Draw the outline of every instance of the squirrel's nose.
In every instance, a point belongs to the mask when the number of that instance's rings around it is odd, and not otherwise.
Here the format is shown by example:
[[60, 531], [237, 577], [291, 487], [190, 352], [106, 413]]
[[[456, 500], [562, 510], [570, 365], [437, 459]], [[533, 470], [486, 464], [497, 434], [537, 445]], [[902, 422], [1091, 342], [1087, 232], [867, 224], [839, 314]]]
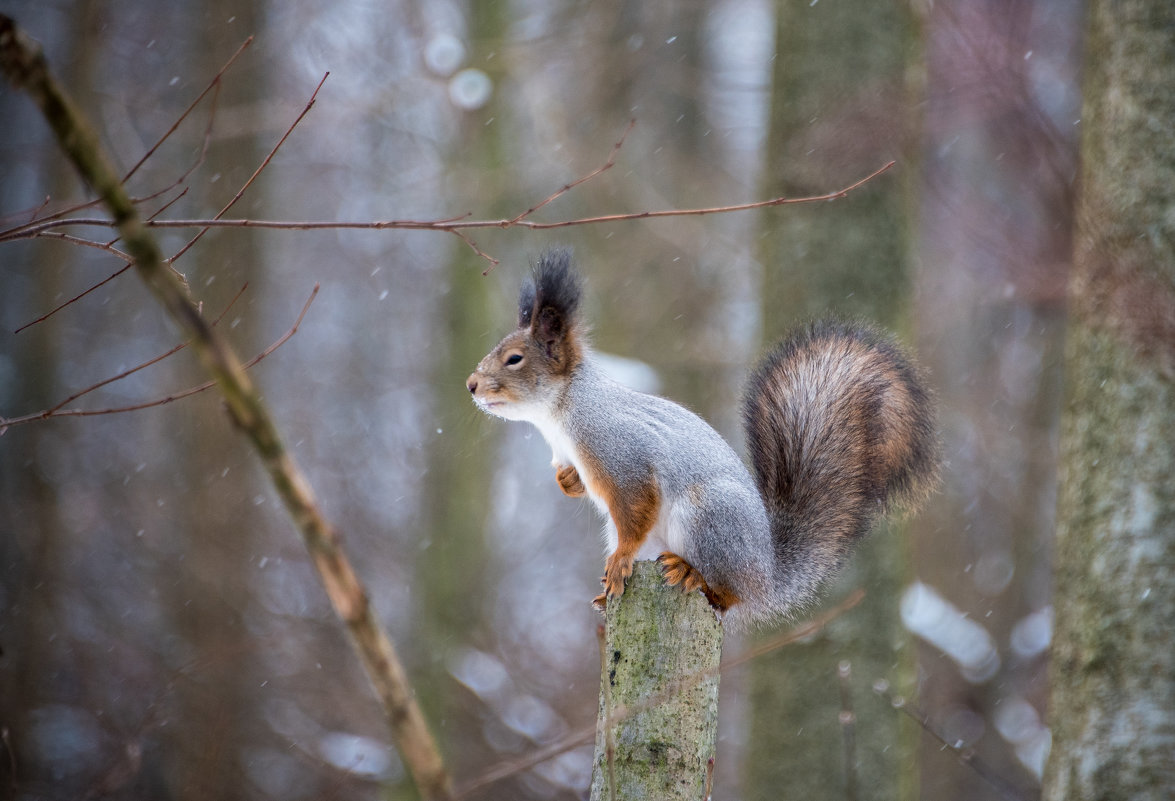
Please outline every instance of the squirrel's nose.
[[466, 385], [471, 394], [476, 392], [478, 386], [478, 382], [476, 374], [472, 374], [466, 381]]

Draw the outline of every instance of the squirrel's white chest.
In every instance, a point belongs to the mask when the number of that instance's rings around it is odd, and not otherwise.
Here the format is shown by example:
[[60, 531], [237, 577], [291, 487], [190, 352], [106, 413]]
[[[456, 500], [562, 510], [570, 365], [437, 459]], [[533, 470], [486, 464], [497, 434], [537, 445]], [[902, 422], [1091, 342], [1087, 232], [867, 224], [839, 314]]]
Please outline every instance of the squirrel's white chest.
[[582, 464], [573, 441], [562, 425], [558, 424], [551, 416], [545, 414], [540, 417], [532, 418], [531, 421], [540, 432], [552, 451], [552, 466], [574, 465], [579, 470]]
[[[653, 560], [666, 551], [681, 554], [684, 541], [683, 531], [687, 525], [685, 511], [671, 499], [664, 499], [658, 519], [647, 535], [637, 555], [637, 560]], [[586, 467], [575, 443], [562, 426], [547, 414], [529, 419], [543, 436], [552, 451], [552, 467], [571, 465], [584, 477], [588, 475]], [[606, 554], [610, 555], [618, 547], [618, 537], [617, 530], [606, 501], [592, 492], [592, 482], [584, 481], [586, 493], [605, 519], [604, 537]]]

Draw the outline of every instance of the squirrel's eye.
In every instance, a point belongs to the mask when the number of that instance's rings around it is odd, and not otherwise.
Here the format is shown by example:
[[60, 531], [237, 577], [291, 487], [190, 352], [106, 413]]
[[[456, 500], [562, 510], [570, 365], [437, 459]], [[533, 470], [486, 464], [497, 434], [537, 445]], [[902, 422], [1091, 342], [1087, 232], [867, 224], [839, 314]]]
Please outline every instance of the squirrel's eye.
[[523, 355], [515, 353], [508, 356], [504, 363], [508, 366], [516, 365], [523, 361]]

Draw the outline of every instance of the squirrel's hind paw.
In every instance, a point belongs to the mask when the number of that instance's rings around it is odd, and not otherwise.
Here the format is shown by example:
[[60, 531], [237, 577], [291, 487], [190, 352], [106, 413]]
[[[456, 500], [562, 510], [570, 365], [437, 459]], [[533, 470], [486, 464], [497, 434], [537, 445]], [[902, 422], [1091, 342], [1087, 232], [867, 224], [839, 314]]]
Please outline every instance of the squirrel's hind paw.
[[700, 573], [691, 565], [681, 557], [670, 552], [664, 552], [657, 559], [665, 582], [671, 586], [681, 586], [684, 591], [705, 590], [707, 585]]
[[740, 600], [733, 591], [711, 587], [705, 580], [699, 571], [681, 557], [670, 552], [664, 552], [657, 559], [666, 583], [671, 586], [681, 586], [684, 592], [700, 590], [705, 596], [712, 607], [719, 612], [724, 612]]

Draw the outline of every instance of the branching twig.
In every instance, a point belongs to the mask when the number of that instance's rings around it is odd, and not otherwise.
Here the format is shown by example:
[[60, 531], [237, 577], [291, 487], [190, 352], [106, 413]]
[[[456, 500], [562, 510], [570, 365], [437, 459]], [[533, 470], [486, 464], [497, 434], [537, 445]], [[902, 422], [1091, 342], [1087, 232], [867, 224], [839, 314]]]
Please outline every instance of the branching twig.
[[[141, 370], [158, 363], [185, 348], [188, 343], [184, 342], [176, 345], [166, 352], [111, 377], [94, 384], [71, 395], [41, 414], [42, 419], [51, 416], [68, 404], [102, 387], [123, 379]], [[216, 326], [248, 288], [247, 282], [230, 301], [223, 311], [211, 323], [212, 328]], [[313, 293], [291, 331], [295, 332], [314, 296]]]
[[[215, 386], [215, 382], [210, 381], [152, 400], [126, 406], [96, 409], [66, 409], [62, 407], [84, 395], [157, 363], [186, 347], [188, 343], [180, 343], [164, 353], [112, 377], [103, 380], [72, 395], [49, 409], [15, 418], [8, 419], [0, 418], [0, 436], [10, 426], [60, 417], [89, 417], [131, 412], [164, 405], [205, 391]], [[316, 284], [292, 327], [278, 339], [243, 365], [245, 369], [250, 369], [282, 346], [296, 333], [319, 290], [320, 285]], [[211, 325], [215, 326], [227, 311], [228, 307]], [[236, 296], [230, 304], [235, 303]]]
[[618, 140], [614, 145], [605, 163], [591, 172], [565, 185], [539, 203], [535, 205], [508, 221], [505, 227], [516, 225], [536, 211], [544, 207], [572, 189], [596, 177], [614, 166], [615, 160], [627, 137], [635, 125], [635, 119], [631, 119]]
[[[40, 238], [56, 239], [80, 246], [95, 248], [111, 254], [126, 262], [126, 265], [109, 276], [55, 307], [48, 312], [14, 330], [14, 333], [18, 333], [36, 324], [40, 323], [114, 279], [126, 272], [133, 264], [133, 259], [126, 253], [114, 247], [119, 238], [115, 238], [107, 242], [102, 243], [59, 232], [50, 231], [39, 234]], [[186, 187], [182, 192], [155, 212], [148, 220], [152, 219], [186, 194]]]
[[[320, 81], [307, 103], [300, 113], [257, 168], [233, 197], [215, 216], [213, 220], [220, 220], [239, 200], [259, 175], [268, 165], [289, 136], [314, 105], [318, 93], [329, 75], [328, 71]], [[205, 235], [210, 228], [204, 227], [175, 254], [167, 261], [172, 264], [180, 258]]]
[[[124, 185], [135, 173], [177, 129], [206, 96], [212, 91], [212, 105], [205, 128], [201, 151], [195, 162], [171, 184], [143, 198], [137, 198], [132, 201], [135, 205], [151, 200], [182, 184], [205, 160], [209, 146], [222, 77], [253, 40], [251, 35], [216, 74], [210, 83], [181, 114], [172, 125], [148, 150], [121, 180]], [[106, 250], [127, 262], [126, 266], [101, 281], [37, 318], [16, 329], [14, 333], [18, 333], [31, 326], [44, 321], [58, 312], [126, 272], [133, 260], [126, 254], [112, 247], [119, 240], [118, 236], [104, 244], [62, 234], [42, 233], [43, 238], [53, 237], [76, 244]], [[45, 218], [38, 219], [37, 215], [51, 202], [48, 196], [31, 218], [29, 225], [45, 221], [60, 220], [81, 209], [91, 207], [102, 201], [96, 200], [61, 210]], [[150, 215], [148, 221], [153, 220], [186, 194], [188, 190], [186, 186], [181, 192]]]
[[[496, 263], [461, 233], [468, 230], [519, 227], [534, 230], [546, 230], [567, 227], [660, 218], [709, 215], [736, 212], [779, 206], [815, 203], [841, 199], [892, 168], [896, 162], [890, 161], [870, 174], [840, 189], [821, 195], [798, 197], [780, 197], [734, 205], [647, 211], [583, 217], [551, 222], [538, 222], [526, 219], [471, 220], [468, 216], [431, 220], [343, 221], [286, 221], [243, 219], [158, 219], [146, 223], [151, 228], [259, 228], [281, 230], [428, 230], [457, 234], [480, 255]], [[75, 217], [30, 225], [0, 233], [0, 243], [9, 239], [31, 238], [51, 229], [70, 225], [111, 227], [113, 220], [90, 217]], [[603, 170], [599, 169], [575, 183], [580, 183]]]
[[[160, 138], [121, 179], [124, 185], [138, 170], [179, 127], [195, 108], [210, 92], [214, 93], [213, 104], [215, 109], [215, 103], [221, 85], [222, 77], [244, 51], [252, 44], [254, 37], [249, 36], [210, 81], [208, 85], [189, 105], [174, 123]], [[206, 127], [204, 143], [200, 158], [179, 180], [175, 185], [182, 182], [202, 161], [206, 154], [210, 137], [212, 120], [215, 116], [214, 112], [209, 115], [209, 121]]]
[[[176, 120], [173, 124], [131, 169], [122, 179], [125, 184], [134, 174], [178, 128], [209, 93], [213, 92], [212, 106], [206, 124], [201, 152], [194, 163], [178, 178], [169, 185], [146, 196], [132, 200], [136, 205], [153, 199], [183, 183], [191, 173], [203, 163], [209, 146], [221, 81], [223, 76], [241, 54], [254, 41], [251, 35], [220, 69], [207, 86]], [[31, 214], [28, 225], [59, 219], [87, 208], [91, 208], [102, 203], [101, 199], [95, 199], [67, 207], [43, 218], [38, 217], [41, 211], [49, 205], [51, 198], [47, 197], [43, 203]], [[25, 238], [19, 235], [24, 225], [16, 228], [0, 232], [0, 241], [17, 238]]]
[[190, 346], [216, 384], [236, 425], [252, 444], [305, 543], [335, 611], [348, 628], [354, 646], [383, 705], [394, 742], [423, 798], [440, 800], [450, 796], [449, 781], [438, 750], [408, 684], [406, 673], [389, 638], [374, 617], [369, 597], [340, 545], [339, 534], [323, 515], [309, 483], [285, 445], [268, 410], [233, 350], [200, 314], [179, 277], [165, 265], [160, 248], [140, 217], [91, 127], [53, 76], [40, 49], [6, 16], [0, 14], [0, 66], [7, 77], [37, 103], [63, 151], [109, 209], [128, 253], [134, 258], [136, 271], [190, 340]]

